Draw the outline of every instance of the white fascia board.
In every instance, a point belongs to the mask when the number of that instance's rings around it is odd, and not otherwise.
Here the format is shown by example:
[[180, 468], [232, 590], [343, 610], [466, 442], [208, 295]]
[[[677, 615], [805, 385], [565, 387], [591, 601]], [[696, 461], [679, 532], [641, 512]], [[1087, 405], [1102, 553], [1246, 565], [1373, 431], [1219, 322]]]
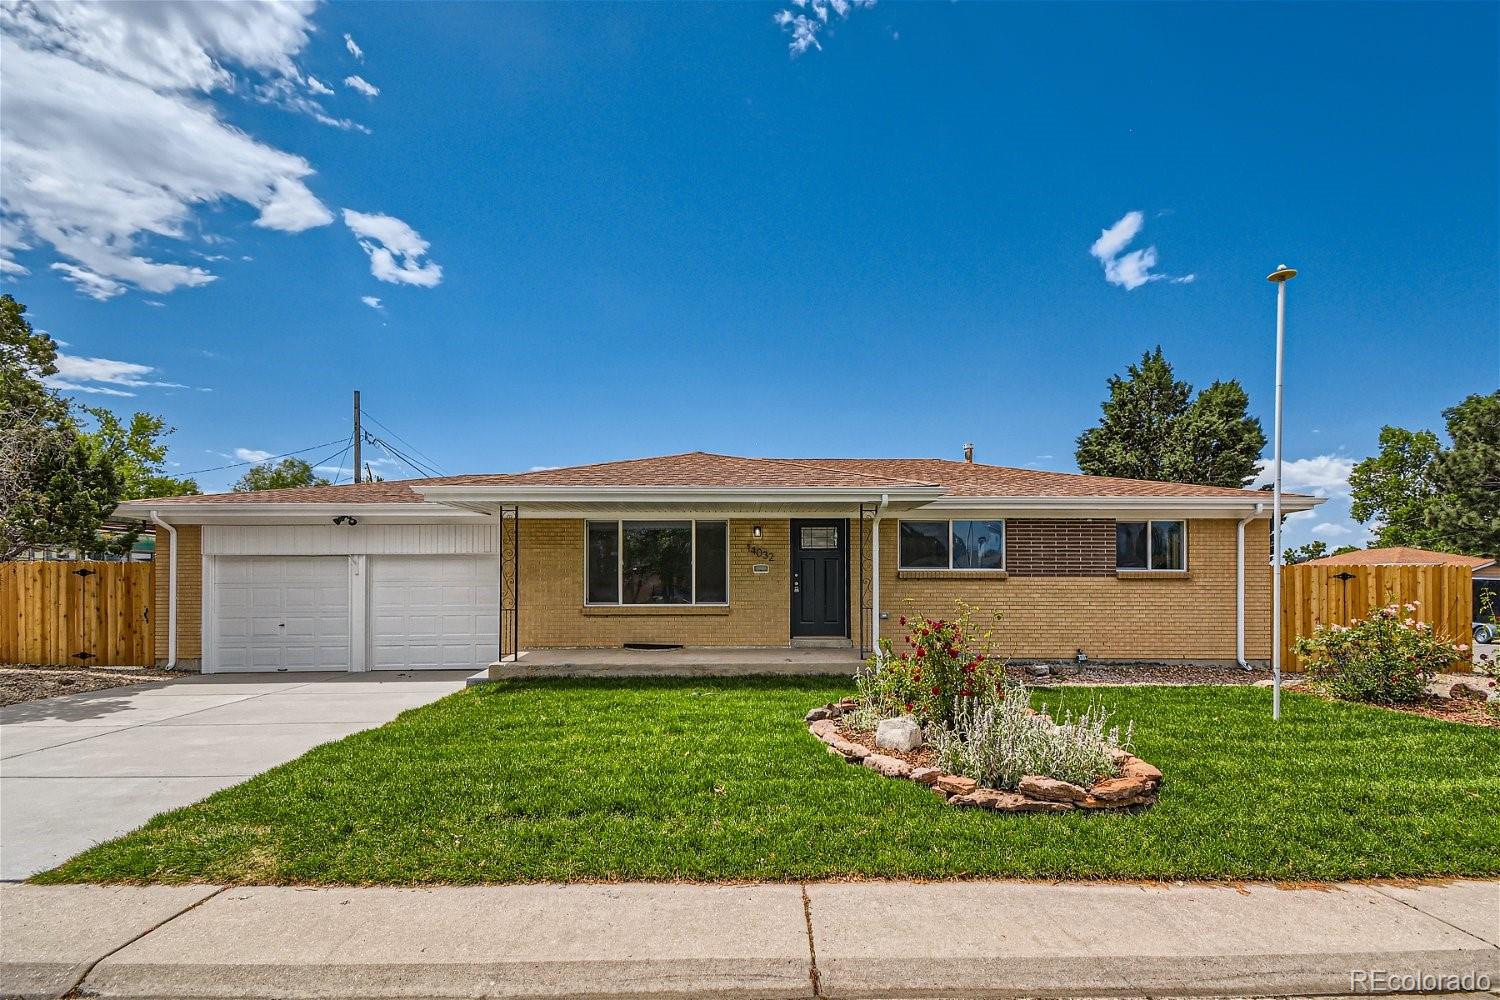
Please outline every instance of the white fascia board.
[[440, 502], [503, 505], [537, 503], [587, 504], [591, 502], [614, 504], [669, 504], [680, 507], [697, 504], [816, 503], [839, 503], [878, 502], [883, 498], [926, 502], [942, 496], [943, 490], [938, 486], [802, 487], [539, 487], [451, 485], [414, 486], [413, 489], [426, 499]]
[[486, 522], [492, 520], [491, 515], [442, 503], [265, 503], [243, 502], [221, 504], [213, 503], [174, 503], [165, 500], [145, 506], [134, 503], [117, 507], [112, 515], [116, 518], [149, 522], [150, 513], [154, 511], [176, 524], [320, 523], [333, 517], [346, 515], [373, 522], [446, 522], [459, 521]]
[[[920, 508], [923, 512], [990, 511], [1032, 516], [1113, 517], [1122, 514], [1160, 513], [1191, 517], [1241, 517], [1259, 512], [1271, 517], [1272, 498], [1268, 492], [1263, 496], [1253, 494], [1242, 499], [1237, 497], [1041, 497], [942, 497]], [[1323, 497], [1282, 497], [1283, 511], [1293, 513], [1309, 510], [1325, 502]]]

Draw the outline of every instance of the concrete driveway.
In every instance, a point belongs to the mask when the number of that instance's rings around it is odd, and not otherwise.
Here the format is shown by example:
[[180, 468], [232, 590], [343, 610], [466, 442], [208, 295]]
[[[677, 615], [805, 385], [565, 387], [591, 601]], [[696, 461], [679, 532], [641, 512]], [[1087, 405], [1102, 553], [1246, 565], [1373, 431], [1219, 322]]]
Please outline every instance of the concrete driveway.
[[134, 830], [157, 813], [185, 805], [301, 755], [314, 746], [387, 723], [401, 712], [462, 689], [467, 672], [195, 675], [164, 683], [125, 687], [0, 707], [0, 880], [19, 880], [52, 867], [92, 845]]

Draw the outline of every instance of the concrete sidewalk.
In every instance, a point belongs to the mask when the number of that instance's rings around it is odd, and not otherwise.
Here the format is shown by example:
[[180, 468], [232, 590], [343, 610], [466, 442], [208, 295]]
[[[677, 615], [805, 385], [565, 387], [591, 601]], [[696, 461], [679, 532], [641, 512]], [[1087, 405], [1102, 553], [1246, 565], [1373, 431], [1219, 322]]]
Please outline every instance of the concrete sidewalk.
[[1312, 889], [969, 882], [920, 884], [873, 882], [711, 886], [652, 884], [394, 888], [0, 886], [0, 995], [59, 997], [76, 988], [90, 996], [176, 998], [430, 997], [559, 997], [1300, 996], [1383, 992], [1380, 976], [1460, 977], [1436, 983], [1443, 992], [1500, 991], [1500, 882], [1463, 882], [1439, 886], [1344, 885]]

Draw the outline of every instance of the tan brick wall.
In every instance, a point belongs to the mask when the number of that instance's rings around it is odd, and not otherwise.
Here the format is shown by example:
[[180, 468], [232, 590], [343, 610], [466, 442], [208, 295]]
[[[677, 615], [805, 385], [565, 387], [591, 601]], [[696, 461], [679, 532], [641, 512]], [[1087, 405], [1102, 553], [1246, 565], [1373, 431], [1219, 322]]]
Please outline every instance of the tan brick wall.
[[[1189, 521], [1189, 572], [1185, 575], [983, 578], [898, 571], [896, 556], [897, 520], [891, 517], [882, 522], [881, 606], [891, 616], [882, 625], [882, 635], [900, 642], [902, 614], [951, 615], [957, 598], [964, 600], [984, 615], [997, 610], [1003, 615], [997, 631], [997, 651], [1009, 657], [1052, 659], [1071, 658], [1081, 646], [1092, 659], [1232, 660], [1235, 656], [1236, 522], [1227, 518]], [[1246, 528], [1246, 650], [1248, 659], [1267, 659], [1270, 651], [1270, 611], [1269, 522], [1258, 519]]]
[[[584, 520], [525, 519], [521, 523], [521, 636], [523, 648], [591, 646], [610, 647], [635, 642], [699, 645], [787, 645], [790, 640], [789, 520], [730, 520], [729, 606], [653, 608], [586, 607], [584, 603]], [[751, 570], [758, 563], [768, 564], [770, 572], [758, 575]], [[768, 560], [750, 551], [751, 545], [771, 552]], [[762, 525], [763, 539], [752, 539], [753, 525]]]
[[[179, 546], [178, 565], [178, 666], [192, 665], [202, 658], [202, 582], [201, 527], [196, 525], [183, 525], [176, 528]], [[163, 662], [168, 658], [169, 620], [169, 569], [170, 537], [164, 529], [157, 528], [155, 553], [153, 558], [155, 578], [155, 649], [158, 662]]]

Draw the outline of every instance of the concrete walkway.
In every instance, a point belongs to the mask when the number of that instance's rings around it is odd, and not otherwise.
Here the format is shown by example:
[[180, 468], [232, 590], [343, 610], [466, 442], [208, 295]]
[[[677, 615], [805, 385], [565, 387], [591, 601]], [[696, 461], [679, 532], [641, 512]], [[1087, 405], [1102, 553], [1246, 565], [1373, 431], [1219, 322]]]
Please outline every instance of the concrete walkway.
[[1458, 977], [1437, 984], [1446, 993], [1500, 989], [1500, 882], [1463, 882], [1437, 886], [1347, 885], [1306, 889], [975, 882], [918, 884], [873, 883], [718, 886], [652, 884], [397, 888], [0, 886], [0, 995], [60, 997], [76, 987], [87, 996], [177, 998], [430, 997], [702, 997], [1143, 996], [1305, 996], [1392, 992], [1390, 976]]
[[463, 688], [464, 672], [188, 675], [182, 679], [27, 702], [0, 708], [0, 880], [18, 880], [54, 866], [92, 845], [135, 829], [159, 812], [183, 806], [298, 756], [317, 745], [390, 721], [399, 713]]

